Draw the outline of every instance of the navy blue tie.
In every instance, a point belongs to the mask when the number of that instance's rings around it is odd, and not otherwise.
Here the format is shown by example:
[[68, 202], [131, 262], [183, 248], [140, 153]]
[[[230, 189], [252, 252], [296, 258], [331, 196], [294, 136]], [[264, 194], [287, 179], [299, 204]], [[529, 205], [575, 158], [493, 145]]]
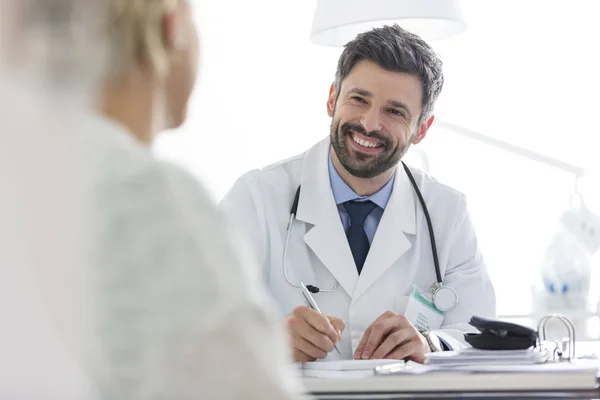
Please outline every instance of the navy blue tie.
[[350, 201], [343, 204], [348, 213], [350, 218], [350, 226], [346, 234], [359, 275], [360, 274], [367, 256], [370, 246], [369, 240], [364, 229], [364, 223], [368, 215], [373, 211], [376, 206], [373, 202], [369, 201], [357, 202], [359, 201]]

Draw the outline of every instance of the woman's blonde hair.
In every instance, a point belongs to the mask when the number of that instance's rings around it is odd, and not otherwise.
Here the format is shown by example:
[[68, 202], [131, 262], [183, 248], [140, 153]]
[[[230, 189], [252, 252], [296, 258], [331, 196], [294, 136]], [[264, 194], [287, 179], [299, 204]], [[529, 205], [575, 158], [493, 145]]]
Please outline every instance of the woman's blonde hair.
[[145, 68], [150, 68], [156, 73], [161, 75], [167, 73], [168, 63], [168, 50], [165, 45], [162, 26], [164, 13], [172, 7], [177, 0], [109, 0], [111, 7], [109, 14], [108, 34], [110, 39], [111, 57], [112, 61], [110, 66], [111, 72], [118, 75], [129, 71], [132, 67], [141, 66]]
[[[168, 49], [165, 44], [163, 33], [163, 15], [176, 7], [178, 0], [0, 0], [0, 36], [0, 66], [0, 72], [7, 68], [45, 83], [71, 88], [80, 87], [95, 87], [107, 79], [123, 77], [136, 67], [147, 68], [162, 76], [168, 72]], [[8, 24], [12, 19], [17, 22]]]

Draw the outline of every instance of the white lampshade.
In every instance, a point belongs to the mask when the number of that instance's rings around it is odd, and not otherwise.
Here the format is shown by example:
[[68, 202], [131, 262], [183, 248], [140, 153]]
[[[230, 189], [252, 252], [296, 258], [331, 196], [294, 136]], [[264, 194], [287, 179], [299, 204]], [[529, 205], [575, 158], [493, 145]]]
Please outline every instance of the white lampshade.
[[385, 25], [395, 23], [407, 30], [418, 35], [427, 41], [431, 41], [455, 35], [464, 31], [468, 27], [456, 0], [317, 0], [317, 4], [310, 38], [313, 43], [326, 46], [342, 46], [355, 38], [357, 34]]

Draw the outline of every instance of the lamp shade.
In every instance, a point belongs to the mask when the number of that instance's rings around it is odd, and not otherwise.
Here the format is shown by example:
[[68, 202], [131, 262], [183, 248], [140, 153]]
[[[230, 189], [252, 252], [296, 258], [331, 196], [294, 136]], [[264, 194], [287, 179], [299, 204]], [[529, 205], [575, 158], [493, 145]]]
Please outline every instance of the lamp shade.
[[317, 2], [310, 39], [315, 44], [335, 47], [342, 46], [355, 38], [357, 34], [367, 31], [373, 28], [394, 23], [428, 41], [440, 39], [458, 34], [464, 31], [467, 26], [457, 1], [453, 0], [317, 0]]

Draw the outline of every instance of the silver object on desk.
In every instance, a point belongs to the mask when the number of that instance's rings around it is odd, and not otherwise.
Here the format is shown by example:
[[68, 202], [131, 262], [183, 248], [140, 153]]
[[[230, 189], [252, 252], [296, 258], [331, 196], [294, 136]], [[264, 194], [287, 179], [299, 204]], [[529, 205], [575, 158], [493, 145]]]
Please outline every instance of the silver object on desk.
[[[563, 315], [553, 314], [542, 318], [538, 325], [538, 343], [539, 347], [543, 347], [546, 342], [547, 344], [546, 331], [546, 326], [549, 321], [556, 319], [562, 322], [567, 327], [568, 333], [568, 338], [566, 338], [561, 341], [556, 341], [555, 346], [555, 357], [559, 361], [572, 361], [575, 357], [575, 328], [571, 320]], [[568, 351], [564, 348], [568, 346]], [[564, 356], [566, 352], [568, 355]]]
[[[317, 304], [306, 285], [302, 282], [300, 282], [301, 290], [301, 292], [307, 306], [308, 307], [316, 311], [320, 314], [322, 314], [322, 313]], [[333, 345], [337, 351], [341, 356], [342, 354], [340, 350], [339, 350], [337, 343]]]

